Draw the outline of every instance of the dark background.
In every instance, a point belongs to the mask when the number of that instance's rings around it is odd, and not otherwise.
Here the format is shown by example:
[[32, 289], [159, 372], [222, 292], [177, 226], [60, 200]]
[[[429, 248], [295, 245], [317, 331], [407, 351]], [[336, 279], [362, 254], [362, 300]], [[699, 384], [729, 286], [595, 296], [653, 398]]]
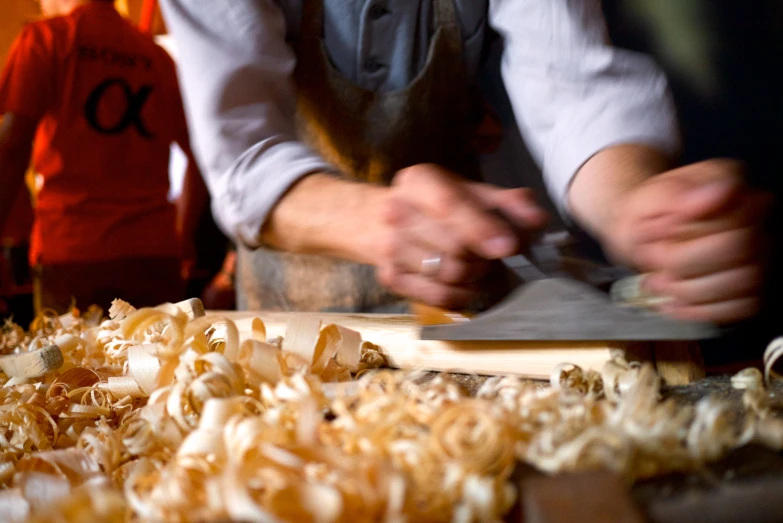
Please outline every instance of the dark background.
[[783, 56], [783, 2], [776, 0], [604, 0], [604, 8], [612, 41], [619, 46], [651, 54], [665, 70], [669, 78], [681, 120], [684, 141], [683, 162], [688, 163], [712, 157], [726, 156], [741, 159], [747, 163], [749, 177], [756, 184], [781, 194], [783, 179], [779, 157], [783, 135], [783, 93], [779, 80]]

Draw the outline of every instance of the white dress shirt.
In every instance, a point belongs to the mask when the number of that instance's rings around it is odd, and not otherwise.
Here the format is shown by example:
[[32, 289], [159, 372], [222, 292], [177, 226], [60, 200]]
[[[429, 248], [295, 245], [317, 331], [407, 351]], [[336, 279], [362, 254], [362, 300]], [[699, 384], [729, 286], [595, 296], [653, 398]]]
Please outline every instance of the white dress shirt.
[[[195, 152], [211, 192], [216, 220], [227, 234], [251, 247], [259, 245], [259, 231], [272, 207], [295, 181], [312, 172], [334, 172], [334, 168], [297, 138], [294, 125], [295, 103], [292, 75], [296, 58], [290, 43], [297, 38], [302, 0], [161, 0], [162, 10], [179, 51], [178, 69]], [[552, 199], [565, 212], [565, 196], [571, 179], [584, 162], [603, 148], [620, 143], [645, 144], [673, 154], [679, 145], [674, 111], [665, 76], [648, 57], [609, 46], [599, 0], [455, 0], [462, 27], [466, 68], [472, 76], [479, 70], [482, 46], [488, 26], [502, 35], [505, 42], [501, 73], [522, 135], [542, 170]], [[432, 28], [431, 0], [324, 0], [324, 40], [331, 60], [341, 73], [364, 88], [386, 91], [405, 87], [424, 65]]]

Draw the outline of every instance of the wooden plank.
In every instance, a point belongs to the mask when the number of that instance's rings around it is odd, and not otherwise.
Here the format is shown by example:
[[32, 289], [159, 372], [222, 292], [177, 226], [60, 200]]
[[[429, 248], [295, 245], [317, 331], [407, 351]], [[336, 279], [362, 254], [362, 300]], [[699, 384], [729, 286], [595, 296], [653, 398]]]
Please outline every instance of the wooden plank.
[[586, 369], [600, 370], [611, 357], [612, 351], [628, 347], [633, 353], [632, 359], [643, 359], [650, 354], [645, 344], [624, 345], [597, 341], [583, 342], [521, 342], [515, 341], [467, 342], [424, 341], [419, 339], [419, 326], [413, 315], [377, 315], [318, 313], [250, 312], [211, 312], [207, 314], [219, 314], [235, 321], [242, 337], [250, 336], [252, 319], [259, 316], [266, 325], [268, 336], [272, 338], [284, 335], [287, 322], [293, 315], [318, 317], [324, 325], [334, 323], [358, 331], [364, 339], [380, 347], [391, 366], [406, 369], [418, 369], [492, 375], [513, 375], [536, 379], [548, 379], [555, 366], [564, 362], [574, 363]]

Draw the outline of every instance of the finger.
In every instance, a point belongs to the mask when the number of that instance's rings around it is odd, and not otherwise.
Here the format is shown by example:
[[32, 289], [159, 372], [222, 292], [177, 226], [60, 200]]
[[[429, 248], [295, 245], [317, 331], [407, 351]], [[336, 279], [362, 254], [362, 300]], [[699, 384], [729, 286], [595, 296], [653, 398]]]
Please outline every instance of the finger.
[[756, 227], [762, 224], [771, 206], [773, 196], [755, 191], [743, 197], [741, 202], [719, 215], [714, 216], [708, 219], [696, 220], [675, 220], [668, 232], [672, 238], [682, 241], [717, 233], [722, 231], [752, 226]]
[[672, 214], [665, 214], [638, 220], [638, 222], [633, 226], [635, 230], [634, 237], [637, 245], [651, 244], [656, 242], [665, 241], [672, 241], [675, 237], [675, 230], [678, 225], [676, 217]]
[[749, 265], [697, 278], [682, 280], [672, 280], [661, 274], [652, 274], [644, 278], [644, 289], [652, 294], [674, 298], [677, 302], [690, 305], [699, 305], [733, 300], [755, 296], [762, 284], [762, 269], [756, 265]]
[[419, 274], [407, 273], [395, 270], [392, 266], [385, 266], [377, 270], [377, 277], [380, 283], [395, 293], [413, 300], [438, 307], [450, 309], [459, 309], [468, 306], [476, 296], [475, 292], [467, 288], [445, 284], [441, 282], [427, 278]]
[[758, 191], [748, 191], [734, 207], [708, 219], [690, 219], [685, 216], [672, 213], [639, 219], [635, 226], [636, 231], [635, 236], [639, 243], [645, 243], [663, 240], [673, 240], [684, 241], [728, 230], [752, 226], [757, 226], [762, 223], [769, 211], [773, 200], [772, 195]]
[[433, 219], [419, 210], [408, 201], [401, 198], [394, 201], [394, 206], [387, 211], [386, 216], [387, 222], [396, 228], [400, 236], [406, 236], [408, 243], [415, 243], [431, 253], [435, 252], [450, 255], [454, 257], [467, 257], [469, 252], [458, 236], [447, 227], [443, 222]]
[[722, 324], [733, 323], [751, 318], [758, 313], [760, 306], [760, 300], [749, 297], [739, 299], [700, 305], [689, 305], [673, 302], [662, 305], [659, 309], [662, 313], [683, 321], [702, 321]]
[[399, 230], [387, 240], [384, 253], [385, 259], [404, 272], [415, 273], [426, 273], [423, 269], [424, 260], [438, 257], [440, 262], [436, 274], [423, 274], [446, 283], [455, 284], [472, 282], [484, 275], [490, 262], [468, 252], [452, 232], [441, 224], [426, 217], [406, 201], [400, 201], [395, 211], [394, 221]]
[[[439, 252], [430, 248], [424, 248], [414, 243], [410, 243], [401, 238], [399, 242], [404, 243], [393, 261], [398, 271], [413, 274], [419, 274], [430, 279], [434, 279], [443, 283], [455, 285], [474, 282], [481, 278], [486, 272], [489, 261], [481, 259], [474, 259], [470, 261]], [[427, 270], [425, 260], [438, 259], [436, 270], [431, 273]]]
[[705, 219], [724, 212], [745, 189], [740, 163], [730, 160], [710, 160], [681, 167], [652, 177], [645, 182], [644, 197], [635, 201], [634, 213], [641, 218], [647, 219], [662, 215], [673, 214], [685, 220]]
[[708, 218], [714, 215], [723, 213], [725, 209], [732, 206], [734, 199], [740, 196], [745, 189], [743, 165], [737, 161], [729, 159], [712, 159], [680, 167], [660, 175], [659, 179], [663, 182], [671, 184], [670, 189], [676, 192], [671, 195], [677, 197], [671, 201], [677, 213], [690, 219]]
[[[490, 262], [485, 259], [470, 255], [466, 257], [453, 256], [430, 245], [424, 245], [405, 238], [407, 244], [398, 260], [399, 267], [406, 272], [418, 273], [430, 278], [449, 284], [465, 284], [475, 282], [485, 275], [489, 267]], [[439, 259], [436, 269], [430, 273], [425, 267], [425, 260]]]
[[658, 272], [665, 272], [668, 277], [679, 279], [689, 279], [727, 270], [751, 263], [760, 257], [763, 248], [756, 232], [748, 228], [727, 231], [684, 242], [661, 242], [640, 246], [640, 258], [646, 260], [647, 264]]
[[504, 189], [485, 184], [474, 183], [470, 185], [471, 190], [480, 200], [487, 209], [500, 209], [507, 218], [511, 220], [518, 229], [536, 231], [544, 228], [550, 221], [549, 214], [537, 203], [534, 191], [528, 188]]
[[700, 220], [711, 218], [720, 214], [731, 206], [739, 196], [740, 188], [738, 181], [731, 179], [713, 181], [703, 185], [698, 185], [685, 189], [684, 193], [677, 203], [676, 213], [679, 218], [685, 220]]
[[486, 211], [478, 200], [465, 189], [464, 182], [438, 166], [430, 165], [418, 165], [399, 172], [395, 177], [394, 184], [404, 189], [406, 198], [425, 214], [448, 223], [455, 235], [475, 253], [489, 259], [497, 259], [515, 254], [519, 248], [515, 233], [507, 222]]

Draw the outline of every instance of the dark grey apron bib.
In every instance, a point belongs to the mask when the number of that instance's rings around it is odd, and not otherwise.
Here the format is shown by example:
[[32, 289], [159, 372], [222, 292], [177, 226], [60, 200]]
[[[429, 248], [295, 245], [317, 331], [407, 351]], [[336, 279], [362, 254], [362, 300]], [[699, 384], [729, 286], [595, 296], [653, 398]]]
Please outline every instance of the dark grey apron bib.
[[[388, 185], [397, 170], [419, 163], [437, 163], [472, 179], [478, 179], [478, 163], [470, 145], [472, 136], [481, 117], [481, 102], [467, 75], [464, 64], [461, 29], [453, 0], [433, 0], [435, 29], [424, 68], [408, 87], [395, 91], [379, 93], [361, 88], [346, 78], [332, 66], [323, 41], [323, 0], [304, 0], [301, 32], [297, 47], [297, 64], [294, 74], [298, 107], [297, 121], [300, 137], [347, 176], [367, 182]], [[252, 250], [239, 246], [237, 270], [240, 308], [272, 310], [354, 312], [401, 312], [407, 309], [407, 301], [387, 291], [375, 281], [374, 267], [321, 256], [289, 254], [264, 248]]]

